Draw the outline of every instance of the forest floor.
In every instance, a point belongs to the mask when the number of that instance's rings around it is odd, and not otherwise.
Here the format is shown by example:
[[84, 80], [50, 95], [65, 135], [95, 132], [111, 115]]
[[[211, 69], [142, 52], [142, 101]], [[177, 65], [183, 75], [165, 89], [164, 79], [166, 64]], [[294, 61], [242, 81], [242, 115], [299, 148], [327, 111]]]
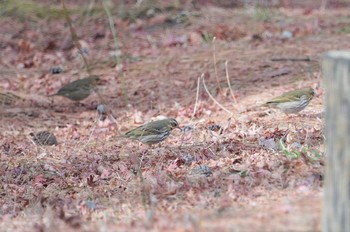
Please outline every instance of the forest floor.
[[[88, 76], [81, 58], [71, 39], [70, 31], [64, 18], [44, 14], [39, 10], [24, 13], [17, 9], [8, 14], [0, 10], [0, 93], [12, 93], [20, 97], [17, 101], [2, 103], [0, 111], [0, 227], [2, 231], [275, 231], [320, 231], [324, 172], [324, 91], [321, 66], [323, 53], [348, 48], [350, 35], [350, 10], [344, 7], [329, 7], [324, 12], [313, 6], [265, 7], [240, 6], [231, 8], [210, 5], [193, 7], [188, 5], [172, 8], [152, 8], [122, 17], [113, 11], [119, 49], [115, 49], [107, 15], [102, 6], [97, 4], [91, 8], [68, 4], [73, 23], [93, 74], [99, 75], [103, 81], [97, 92], [78, 104], [59, 96], [48, 98], [67, 82]], [[171, 136], [159, 145], [150, 147], [137, 142], [119, 137], [123, 132], [163, 116], [176, 118], [184, 132], [174, 130]], [[257, 107], [266, 101], [285, 92], [304, 87], [314, 87], [316, 95], [305, 110], [296, 115], [286, 115], [277, 110]], [[57, 146], [37, 146], [28, 134], [48, 129], [58, 140]], [[108, 114], [105, 120], [100, 120], [95, 107], [102, 102], [106, 106]], [[62, 73], [54, 74], [50, 71], [54, 67], [64, 68]], [[46, 13], [57, 8], [47, 6]], [[130, 5], [130, 12], [138, 8]], [[119, 63], [113, 58], [119, 55]], [[223, 128], [219, 132], [211, 128]]]

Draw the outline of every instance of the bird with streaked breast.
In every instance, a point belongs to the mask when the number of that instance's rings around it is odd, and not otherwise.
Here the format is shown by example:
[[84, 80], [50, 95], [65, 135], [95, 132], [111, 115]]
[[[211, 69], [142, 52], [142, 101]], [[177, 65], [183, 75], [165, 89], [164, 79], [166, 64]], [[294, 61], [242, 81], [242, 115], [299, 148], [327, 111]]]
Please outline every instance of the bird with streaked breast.
[[150, 145], [162, 142], [163, 141], [169, 136], [172, 130], [176, 128], [180, 128], [177, 121], [173, 118], [168, 118], [164, 119], [150, 122], [133, 129], [126, 132], [122, 137], [131, 138], [129, 139], [137, 140], [143, 143]]
[[315, 93], [314, 89], [310, 88], [304, 88], [302, 89], [295, 90], [293, 91], [287, 92], [270, 100], [266, 102], [263, 106], [266, 106], [279, 109], [283, 112], [287, 114], [293, 114], [297, 113], [301, 111], [306, 107], [308, 106], [308, 105], [315, 95]]
[[80, 101], [85, 99], [90, 95], [94, 88], [100, 80], [99, 76], [93, 75], [88, 77], [81, 79], [76, 80], [67, 84], [60, 88], [56, 94], [49, 95], [49, 97], [56, 96], [62, 96], [74, 101]]

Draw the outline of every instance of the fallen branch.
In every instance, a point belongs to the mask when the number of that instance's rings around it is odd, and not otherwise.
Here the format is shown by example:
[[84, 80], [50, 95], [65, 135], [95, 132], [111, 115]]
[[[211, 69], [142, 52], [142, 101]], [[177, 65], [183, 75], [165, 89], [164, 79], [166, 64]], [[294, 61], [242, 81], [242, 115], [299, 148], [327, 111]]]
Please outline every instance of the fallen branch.
[[269, 60], [274, 61], [296, 61], [294, 62], [303, 61], [307, 61], [305, 62], [311, 61], [310, 57], [274, 57]]

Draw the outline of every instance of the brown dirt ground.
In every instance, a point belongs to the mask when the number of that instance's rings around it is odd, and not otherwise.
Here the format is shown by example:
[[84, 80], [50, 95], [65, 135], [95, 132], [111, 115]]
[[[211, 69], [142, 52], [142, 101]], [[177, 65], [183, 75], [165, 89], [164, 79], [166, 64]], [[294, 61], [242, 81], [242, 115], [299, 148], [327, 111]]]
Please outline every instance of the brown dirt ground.
[[[106, 15], [103, 11], [87, 17], [73, 14], [75, 29], [88, 50], [87, 58], [93, 69], [104, 81], [98, 89], [101, 99], [94, 93], [79, 106], [62, 97], [46, 98], [50, 94], [55, 93], [64, 83], [87, 76], [76, 50], [70, 46], [70, 34], [63, 19], [42, 20], [37, 18], [23, 21], [13, 16], [2, 17], [0, 32], [0, 92], [10, 91], [23, 98], [12, 105], [2, 105], [0, 112], [0, 171], [1, 175], [0, 198], [0, 227], [8, 231], [140, 231], [144, 230], [165, 231], [319, 231], [321, 227], [321, 205], [324, 168], [323, 99], [324, 95], [320, 63], [324, 52], [348, 48], [350, 10], [345, 8], [331, 8], [323, 12], [309, 7], [299, 8], [222, 8], [209, 5], [196, 9], [184, 10], [188, 15], [186, 23], [170, 24], [164, 21], [176, 13], [160, 13], [150, 19], [138, 19], [132, 23], [115, 18], [121, 51], [129, 56], [117, 68], [111, 55], [115, 51]], [[177, 131], [159, 146], [150, 147], [117, 137], [122, 132], [160, 116], [175, 117], [182, 126], [191, 126], [194, 130], [182, 134]], [[290, 90], [308, 86], [315, 87], [317, 94], [308, 107], [298, 115], [287, 116], [277, 111], [256, 107], [270, 98]], [[51, 147], [38, 147], [30, 140], [29, 133], [48, 129], [56, 135], [59, 145]], [[269, 139], [277, 141], [282, 138], [288, 151], [299, 151], [300, 157], [292, 158], [279, 149], [274, 150], [261, 144]], [[205, 78], [209, 91], [228, 112], [213, 102], [201, 84], [196, 114], [192, 117], [196, 101], [197, 79], [206, 72]], [[95, 108], [101, 100], [108, 107], [108, 118], [99, 122]], [[294, 58], [310, 56], [310, 61], [271, 61], [277, 57]], [[227, 84], [225, 65], [227, 60], [230, 83], [237, 103], [234, 102]], [[206, 128], [214, 123], [225, 129], [221, 135]], [[65, 71], [57, 75], [50, 74], [49, 68], [61, 65]], [[216, 66], [219, 85], [217, 84], [213, 59], [213, 36], [215, 36]], [[283, 31], [292, 32], [293, 38], [283, 38]], [[137, 171], [142, 159], [142, 179]]]

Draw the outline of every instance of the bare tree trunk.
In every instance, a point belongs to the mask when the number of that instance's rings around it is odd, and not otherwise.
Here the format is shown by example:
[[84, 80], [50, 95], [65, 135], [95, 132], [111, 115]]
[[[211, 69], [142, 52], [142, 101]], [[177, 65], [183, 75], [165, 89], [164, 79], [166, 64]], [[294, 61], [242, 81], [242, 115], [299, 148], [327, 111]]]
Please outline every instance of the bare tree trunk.
[[325, 133], [326, 137], [326, 153], [327, 157], [325, 179], [325, 189], [323, 215], [323, 231], [328, 232], [335, 232], [350, 231], [350, 52], [334, 51], [326, 53], [322, 66], [325, 80], [326, 100], [326, 118], [325, 116], [326, 129]]

